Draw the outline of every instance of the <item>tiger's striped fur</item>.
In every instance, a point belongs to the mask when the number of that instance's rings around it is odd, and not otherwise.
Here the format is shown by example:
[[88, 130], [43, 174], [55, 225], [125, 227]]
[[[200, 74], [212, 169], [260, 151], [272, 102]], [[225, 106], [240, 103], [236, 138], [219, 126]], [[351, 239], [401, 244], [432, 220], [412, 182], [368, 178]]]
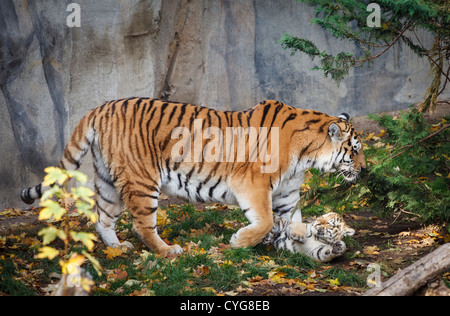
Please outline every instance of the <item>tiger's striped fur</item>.
[[346, 246], [342, 239], [346, 236], [351, 236], [356, 232], [346, 225], [342, 217], [338, 213], [331, 212], [317, 218], [314, 222], [308, 224], [295, 222], [282, 218], [278, 216], [274, 216], [274, 224], [272, 229], [261, 242], [266, 245], [271, 245], [276, 249], [283, 250], [287, 250], [294, 253], [298, 252], [303, 253], [317, 261], [322, 262], [327, 262], [335, 258], [344, 254], [346, 250]]
[[[304, 171], [309, 168], [317, 168], [324, 172], [340, 171], [347, 181], [355, 181], [361, 169], [365, 167], [365, 160], [360, 141], [353, 127], [343, 118], [333, 117], [320, 112], [297, 109], [277, 101], [265, 101], [246, 111], [236, 112], [218, 111], [204, 107], [145, 98], [129, 98], [105, 103], [89, 112], [77, 125], [66, 147], [59, 166], [66, 169], [78, 169], [87, 151], [92, 150], [96, 177], [97, 211], [99, 218], [96, 228], [105, 244], [112, 247], [132, 247], [128, 242], [120, 243], [114, 231], [115, 223], [121, 212], [124, 203], [133, 217], [133, 230], [148, 247], [161, 253], [178, 253], [182, 251], [178, 245], [169, 246], [157, 235], [156, 216], [160, 192], [194, 201], [238, 204], [245, 213], [251, 224], [241, 229], [229, 241], [233, 247], [255, 246], [273, 228], [273, 213], [289, 218], [299, 198], [299, 188], [303, 181]], [[241, 127], [243, 131], [253, 127], [260, 128], [267, 127], [269, 131], [265, 138], [256, 140], [257, 145], [248, 143], [245, 147], [245, 161], [196, 161], [195, 157], [189, 161], [174, 161], [171, 150], [180, 142], [171, 135], [175, 128], [185, 128], [192, 132], [184, 142], [188, 144], [197, 144], [203, 131], [213, 127], [225, 133], [227, 127]], [[277, 164], [277, 169], [271, 173], [260, 173], [268, 162], [250, 160], [255, 148], [265, 143], [268, 149], [278, 147], [280, 152], [271, 153]], [[23, 202], [32, 203], [48, 188], [39, 185], [22, 191]], [[273, 142], [269, 134], [275, 127], [280, 137]], [[206, 138], [199, 141], [202, 149], [213, 140]], [[295, 220], [301, 221], [301, 214], [296, 212]], [[225, 156], [226, 150], [218, 154]]]

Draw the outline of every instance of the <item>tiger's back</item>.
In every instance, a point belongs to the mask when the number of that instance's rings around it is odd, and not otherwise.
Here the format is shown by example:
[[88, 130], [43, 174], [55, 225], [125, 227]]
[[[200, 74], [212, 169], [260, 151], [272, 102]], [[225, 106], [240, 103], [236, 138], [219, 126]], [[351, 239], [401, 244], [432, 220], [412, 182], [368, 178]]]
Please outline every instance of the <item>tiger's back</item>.
[[[122, 210], [123, 201], [133, 216], [134, 230], [150, 248], [164, 253], [181, 252], [180, 246], [167, 246], [156, 233], [156, 214], [159, 194], [163, 192], [193, 201], [238, 204], [245, 213], [251, 224], [237, 232], [230, 242], [235, 247], [256, 245], [273, 226], [272, 209], [281, 215], [289, 215], [298, 200], [298, 189], [302, 183], [304, 169], [314, 167], [327, 171], [337, 168], [339, 164], [347, 166], [346, 172], [356, 177], [365, 160], [355, 141], [357, 136], [349, 124], [341, 119], [318, 112], [297, 109], [276, 101], [263, 102], [249, 110], [240, 112], [218, 111], [204, 107], [145, 98], [131, 98], [106, 103], [87, 114], [77, 126], [65, 150], [60, 167], [67, 169], [78, 169], [87, 150], [92, 149], [96, 176], [97, 210], [100, 219], [96, 227], [106, 245], [130, 247], [130, 243], [119, 243], [114, 231], [114, 225]], [[45, 188], [23, 190], [22, 197], [27, 203], [38, 197]], [[355, 157], [350, 166], [346, 158], [351, 155]], [[351, 148], [343, 150], [342, 143]]]

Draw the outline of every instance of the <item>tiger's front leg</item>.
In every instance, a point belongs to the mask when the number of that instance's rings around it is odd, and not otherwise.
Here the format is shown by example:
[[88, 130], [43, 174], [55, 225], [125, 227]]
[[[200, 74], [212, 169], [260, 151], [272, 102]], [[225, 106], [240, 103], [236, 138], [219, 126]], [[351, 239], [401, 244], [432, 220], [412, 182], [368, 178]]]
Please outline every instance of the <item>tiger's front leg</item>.
[[243, 228], [242, 228], [231, 237], [230, 244], [232, 248], [238, 248], [254, 246], [261, 242], [264, 237], [270, 232], [273, 226], [273, 217], [271, 203], [271, 198], [269, 195], [268, 190], [261, 189], [261, 186], [252, 186], [258, 188], [257, 190], [248, 190], [249, 187], [244, 184], [241, 190], [237, 190], [240, 194], [236, 194], [236, 198], [240, 207], [244, 212], [251, 224]]

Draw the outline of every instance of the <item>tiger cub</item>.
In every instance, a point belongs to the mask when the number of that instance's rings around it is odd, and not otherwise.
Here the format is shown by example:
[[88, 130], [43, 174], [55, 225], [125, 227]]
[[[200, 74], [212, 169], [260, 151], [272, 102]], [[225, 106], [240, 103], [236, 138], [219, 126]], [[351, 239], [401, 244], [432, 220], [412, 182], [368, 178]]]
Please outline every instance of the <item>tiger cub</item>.
[[[180, 245], [167, 245], [157, 233], [157, 218], [158, 198], [161, 193], [195, 202], [214, 202], [238, 205], [251, 223], [232, 236], [230, 243], [233, 248], [257, 245], [273, 227], [273, 213], [289, 218], [299, 199], [299, 189], [303, 181], [305, 169], [316, 168], [324, 172], [340, 172], [346, 181], [356, 181], [365, 163], [361, 142], [355, 130], [347, 120], [348, 116], [334, 117], [320, 112], [295, 108], [276, 101], [265, 101], [246, 111], [219, 111], [201, 106], [146, 98], [129, 98], [105, 103], [89, 112], [77, 125], [64, 151], [59, 167], [66, 169], [78, 169], [88, 151], [92, 151], [95, 171], [95, 188], [97, 195], [96, 211], [99, 217], [95, 228], [105, 244], [111, 247], [132, 248], [128, 241], [120, 242], [115, 233], [115, 224], [124, 207], [128, 209], [133, 219], [133, 230], [149, 248], [163, 254], [182, 253]], [[48, 188], [41, 185], [23, 190], [21, 196], [25, 203], [33, 203]], [[296, 220], [301, 222], [301, 215], [299, 211]]]
[[346, 225], [341, 215], [331, 212], [317, 218], [314, 222], [308, 224], [291, 221], [274, 215], [274, 226], [267, 236], [263, 239], [262, 243], [266, 245], [271, 245], [276, 249], [283, 250], [287, 250], [294, 253], [299, 252], [303, 253], [317, 261], [322, 262], [327, 262], [335, 258], [344, 254], [346, 250], [346, 246], [342, 239], [347, 236], [352, 236], [355, 232], [353, 229]]

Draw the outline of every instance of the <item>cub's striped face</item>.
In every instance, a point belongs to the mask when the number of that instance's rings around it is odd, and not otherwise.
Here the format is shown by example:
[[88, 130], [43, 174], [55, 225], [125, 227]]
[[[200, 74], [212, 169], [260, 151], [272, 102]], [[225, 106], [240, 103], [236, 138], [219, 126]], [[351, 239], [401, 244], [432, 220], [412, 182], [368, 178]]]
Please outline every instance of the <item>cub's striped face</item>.
[[355, 130], [349, 123], [344, 120], [330, 124], [328, 134], [331, 143], [332, 151], [332, 157], [330, 162], [332, 166], [330, 172], [338, 171], [347, 182], [354, 182], [358, 179], [359, 175], [363, 168], [366, 168], [365, 157], [362, 148], [362, 144]]
[[318, 218], [312, 223], [311, 227], [311, 231], [318, 239], [330, 244], [336, 241], [341, 240], [346, 236], [351, 236], [355, 233], [354, 229], [353, 229], [346, 225], [343, 219], [338, 213], [330, 212]]

